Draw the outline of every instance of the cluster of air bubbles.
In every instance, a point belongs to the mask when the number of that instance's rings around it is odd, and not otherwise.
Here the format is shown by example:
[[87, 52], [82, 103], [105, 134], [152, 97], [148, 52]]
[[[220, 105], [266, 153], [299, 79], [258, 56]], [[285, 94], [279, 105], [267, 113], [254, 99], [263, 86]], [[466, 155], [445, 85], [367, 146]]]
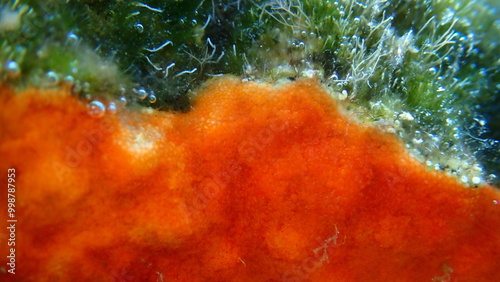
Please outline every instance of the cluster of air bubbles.
[[137, 88], [132, 88], [132, 90], [135, 94], [138, 99], [141, 100], [146, 100], [146, 98], [149, 103], [154, 103], [157, 101], [157, 97], [155, 96], [153, 91], [149, 91], [151, 92], [149, 94], [144, 88], [140, 88], [136, 89]]
[[19, 65], [14, 61], [8, 61], [5, 66], [5, 71], [7, 75], [7, 77], [13, 79], [13, 78], [17, 78], [20, 75], [21, 71]]
[[112, 101], [110, 102], [106, 105], [102, 102], [98, 100], [91, 100], [87, 105], [87, 113], [93, 118], [102, 118], [105, 114], [106, 112], [113, 115], [118, 111], [118, 108], [116, 103]]
[[106, 113], [111, 114], [117, 113], [119, 109], [125, 107], [128, 103], [130, 99], [134, 100], [134, 96], [138, 100], [144, 101], [148, 101], [150, 103], [154, 103], [158, 100], [152, 91], [148, 92], [143, 88], [131, 88], [132, 96], [128, 96], [126, 87], [120, 87], [120, 89], [117, 93], [118, 97], [116, 100], [108, 102], [107, 104], [94, 98], [91, 94], [83, 89], [90, 87], [85, 83], [75, 82], [74, 85], [73, 90], [77, 89], [78, 93], [77, 93], [87, 101], [87, 114], [93, 118], [102, 118]]

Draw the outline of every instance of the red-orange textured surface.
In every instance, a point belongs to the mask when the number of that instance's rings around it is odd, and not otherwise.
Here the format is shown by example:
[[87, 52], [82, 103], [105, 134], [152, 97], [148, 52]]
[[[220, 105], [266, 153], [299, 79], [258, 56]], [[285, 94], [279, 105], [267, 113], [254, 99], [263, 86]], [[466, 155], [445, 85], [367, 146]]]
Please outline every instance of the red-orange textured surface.
[[[177, 114], [143, 110], [125, 111], [98, 119], [89, 117], [85, 105], [65, 91], [33, 90], [15, 94], [4, 88], [0, 94], [0, 132], [1, 205], [0, 280], [40, 281], [364, 281], [500, 281], [500, 193], [488, 185], [477, 189], [467, 188], [442, 173], [429, 171], [411, 158], [394, 138], [355, 123], [339, 111], [334, 101], [314, 81], [302, 80], [277, 87], [225, 78], [213, 81], [201, 91], [190, 112]], [[16, 275], [7, 273], [8, 237], [7, 222], [7, 168], [16, 169]]]

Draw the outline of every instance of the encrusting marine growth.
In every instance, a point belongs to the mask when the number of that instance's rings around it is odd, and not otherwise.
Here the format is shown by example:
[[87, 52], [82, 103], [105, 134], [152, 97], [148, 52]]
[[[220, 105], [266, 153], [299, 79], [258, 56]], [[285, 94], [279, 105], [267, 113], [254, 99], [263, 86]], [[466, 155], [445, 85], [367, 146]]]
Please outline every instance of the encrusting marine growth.
[[56, 87], [70, 85], [74, 94], [88, 100], [125, 101], [128, 107], [139, 105], [161, 110], [189, 111], [191, 91], [211, 77], [227, 74], [243, 77], [247, 80], [273, 82], [283, 79], [306, 77], [319, 79], [342, 105], [361, 120], [378, 125], [388, 131], [396, 133], [412, 155], [431, 169], [445, 171], [472, 187], [487, 183], [500, 185], [500, 119], [498, 115], [500, 83], [500, 46], [497, 39], [500, 32], [499, 7], [498, 0], [297, 0], [235, 1], [231, 0], [165, 1], [127, 1], [5, 0], [0, 6], [0, 80], [21, 89], [28, 87]]
[[[500, 281], [500, 192], [487, 184], [472, 190], [442, 172], [427, 170], [424, 165], [414, 160], [394, 137], [357, 123], [339, 110], [334, 100], [314, 81], [303, 79], [276, 86], [226, 77], [212, 80], [199, 92], [189, 113], [176, 113], [147, 110], [120, 110], [115, 115], [89, 116], [87, 106], [66, 90], [31, 89], [19, 94], [2, 87], [0, 98], [0, 156], [0, 171], [15, 167], [18, 226], [16, 246], [18, 262], [15, 279], [26, 281], [110, 281], [115, 280], [168, 281], [448, 281]], [[6, 257], [1, 256], [0, 281], [11, 277], [5, 271]], [[0, 253], [7, 253], [6, 234], [4, 230], [1, 235]], [[4, 172], [0, 177], [1, 183], [8, 183]], [[2, 212], [1, 217], [4, 223], [7, 215]], [[7, 193], [1, 193], [3, 203]]]

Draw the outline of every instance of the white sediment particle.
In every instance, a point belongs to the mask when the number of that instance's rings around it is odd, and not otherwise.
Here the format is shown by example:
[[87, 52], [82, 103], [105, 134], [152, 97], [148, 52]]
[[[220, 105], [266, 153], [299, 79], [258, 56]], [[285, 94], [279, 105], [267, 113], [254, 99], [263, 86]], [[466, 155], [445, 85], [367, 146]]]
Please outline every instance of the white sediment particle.
[[404, 112], [400, 114], [399, 117], [402, 120], [412, 121], [414, 120], [413, 116], [409, 113], [408, 112]]
[[338, 96], [339, 100], [344, 100], [348, 97], [348, 93], [347, 90], [342, 90], [342, 91], [339, 96], [339, 98]]
[[120, 137], [116, 139], [121, 148], [125, 149], [135, 159], [139, 158], [143, 159], [148, 156], [154, 156], [153, 152], [157, 146], [158, 139], [160, 141], [161, 135], [157, 130], [152, 127], [148, 126], [141, 126], [140, 128], [132, 127], [124, 127], [120, 133]]
[[476, 185], [480, 184], [481, 183], [481, 179], [478, 177], [473, 177], [472, 179], [472, 183]]

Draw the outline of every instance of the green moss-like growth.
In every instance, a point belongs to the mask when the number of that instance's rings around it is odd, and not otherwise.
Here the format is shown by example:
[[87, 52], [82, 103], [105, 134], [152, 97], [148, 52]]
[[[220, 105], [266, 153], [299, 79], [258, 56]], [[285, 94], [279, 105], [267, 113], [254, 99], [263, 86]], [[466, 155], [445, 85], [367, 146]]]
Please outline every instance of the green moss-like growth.
[[78, 30], [78, 24], [85, 21], [85, 13], [69, 9], [63, 1], [47, 1], [43, 2], [37, 1], [10, 1], [0, 8], [2, 12], [19, 19], [18, 26], [1, 32], [2, 39], [2, 45], [0, 49], [0, 58], [2, 62], [3, 78], [8, 79], [6, 68], [8, 64], [13, 62], [18, 65], [21, 75], [15, 82], [20, 86], [34, 85], [40, 87], [56, 87], [62, 84], [69, 84], [74, 85], [75, 94], [88, 95], [99, 97], [103, 96], [109, 98], [119, 91], [120, 85], [133, 86], [132, 80], [107, 56], [98, 55], [88, 42], [83, 42], [81, 38], [76, 34]]
[[257, 67], [267, 74], [280, 74], [281, 69], [293, 72], [281, 72], [283, 77], [302, 74], [313, 74], [323, 80], [337, 96], [357, 112], [362, 119], [373, 120], [387, 130], [399, 134], [416, 157], [437, 169], [444, 169], [459, 176], [466, 183], [477, 184], [483, 181], [485, 175], [477, 159], [498, 159], [498, 153], [486, 156], [477, 154], [476, 150], [498, 148], [498, 141], [482, 138], [481, 133], [488, 130], [480, 107], [489, 103], [497, 90], [499, 63], [498, 43], [491, 35], [500, 32], [498, 16], [483, 2], [435, 0], [429, 1], [330, 1], [311, 0], [307, 1], [291, 0], [267, 2], [257, 8], [261, 10], [260, 19], [265, 25], [266, 33], [260, 38], [262, 46], [267, 49]]

